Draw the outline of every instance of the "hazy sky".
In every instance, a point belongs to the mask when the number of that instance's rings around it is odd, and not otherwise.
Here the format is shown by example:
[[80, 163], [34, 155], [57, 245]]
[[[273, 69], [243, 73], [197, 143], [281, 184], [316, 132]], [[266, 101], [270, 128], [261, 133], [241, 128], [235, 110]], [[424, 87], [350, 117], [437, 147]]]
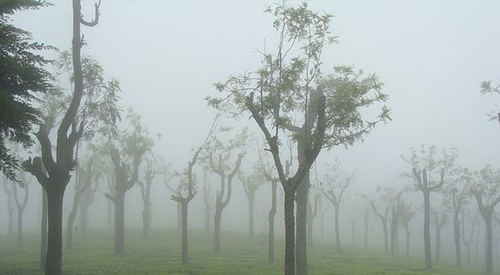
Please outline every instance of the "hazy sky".
[[[324, 57], [324, 72], [329, 72], [333, 66], [345, 64], [364, 69], [368, 73], [376, 73], [385, 84], [383, 91], [388, 94], [393, 121], [379, 127], [361, 143], [346, 151], [342, 148], [320, 153], [318, 167], [337, 156], [348, 170], [358, 169], [356, 185], [373, 187], [383, 184], [400, 184], [399, 174], [408, 167], [399, 156], [420, 143], [459, 148], [462, 164], [476, 168], [488, 163], [499, 168], [500, 128], [499, 123], [487, 121], [486, 113], [495, 109], [499, 98], [480, 96], [479, 85], [482, 80], [500, 81], [500, 28], [500, 1], [419, 1], [309, 1], [311, 8], [335, 15], [331, 29], [333, 34], [339, 36], [339, 44], [327, 48]], [[132, 107], [143, 116], [145, 123], [153, 133], [161, 133], [163, 137], [158, 145], [158, 150], [167, 161], [174, 160], [178, 168], [185, 164], [190, 149], [201, 143], [214, 114], [202, 98], [216, 92], [212, 83], [223, 80], [229, 75], [257, 69], [260, 58], [255, 49], [263, 47], [265, 40], [272, 41], [275, 34], [271, 26], [271, 16], [262, 11], [275, 1], [122, 1], [102, 0], [100, 24], [94, 28], [82, 27], [88, 46], [83, 50], [98, 59], [104, 67], [107, 76], [120, 79], [122, 90], [121, 103], [124, 108]], [[54, 6], [31, 12], [22, 12], [15, 16], [15, 24], [32, 32], [35, 39], [65, 50], [71, 47], [71, 1], [53, 1]], [[84, 0], [82, 4], [85, 17], [89, 20], [93, 15], [93, 1]], [[251, 126], [255, 122], [242, 120]]]

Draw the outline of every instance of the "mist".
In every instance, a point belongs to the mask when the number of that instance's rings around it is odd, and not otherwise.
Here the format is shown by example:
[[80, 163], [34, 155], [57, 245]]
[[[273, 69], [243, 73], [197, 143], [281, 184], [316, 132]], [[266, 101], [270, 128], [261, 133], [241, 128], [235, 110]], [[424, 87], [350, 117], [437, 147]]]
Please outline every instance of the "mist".
[[[50, 1], [51, 5], [2, 14], [2, 22], [30, 32], [33, 41], [56, 47], [33, 51], [51, 62], [40, 66], [50, 74], [50, 87], [39, 93], [28, 89], [35, 99], [23, 99], [40, 112], [27, 131], [33, 142], [30, 146], [16, 140], [2, 127], [2, 145], [20, 162], [15, 171], [19, 184], [6, 174], [0, 176], [0, 274], [232, 274], [236, 271], [245, 274], [423, 274], [430, 270], [438, 274], [497, 274], [500, 269], [500, 236], [497, 204], [500, 200], [499, 118], [500, 52], [500, 3], [495, 1], [287, 1], [141, 1], [123, 0], [81, 1], [82, 22], [72, 16], [78, 1]], [[82, 82], [79, 105], [63, 134], [58, 132], [79, 88], [78, 79]], [[61, 220], [55, 213], [54, 196], [61, 199]], [[49, 198], [47, 214], [42, 208], [44, 187]], [[12, 113], [0, 112], [0, 119], [8, 122]], [[41, 131], [50, 141], [48, 147], [40, 142]], [[38, 130], [48, 125], [52, 117], [50, 131]], [[74, 60], [81, 62], [79, 76]], [[80, 55], [72, 41], [79, 41]], [[50, 248], [42, 246], [46, 235]], [[26, 208], [19, 211], [26, 195]], [[75, 36], [76, 24], [82, 36]], [[79, 136], [71, 146], [72, 135]], [[2, 54], [4, 65], [9, 54]]]

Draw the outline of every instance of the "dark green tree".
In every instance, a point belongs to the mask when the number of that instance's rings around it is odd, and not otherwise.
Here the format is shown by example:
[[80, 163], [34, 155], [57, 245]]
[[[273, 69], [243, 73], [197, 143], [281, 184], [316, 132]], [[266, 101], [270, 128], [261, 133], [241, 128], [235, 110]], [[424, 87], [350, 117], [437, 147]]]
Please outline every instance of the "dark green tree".
[[[386, 101], [387, 96], [381, 92], [382, 84], [375, 75], [364, 77], [362, 72], [346, 66], [336, 67], [332, 75], [324, 75], [321, 70], [323, 47], [336, 41], [329, 31], [331, 15], [311, 11], [306, 3], [293, 8], [283, 3], [267, 10], [274, 18], [273, 27], [277, 33], [277, 44], [275, 53], [260, 52], [262, 56], [262, 66], [253, 72], [230, 77], [224, 82], [215, 84], [216, 88], [223, 94], [218, 97], [209, 97], [208, 101], [210, 105], [237, 117], [249, 112], [264, 135], [285, 193], [285, 274], [294, 275], [297, 266], [297, 274], [307, 275], [307, 247], [306, 243], [307, 203], [309, 184], [309, 169], [322, 149], [339, 145], [350, 146], [370, 132], [376, 124], [389, 118], [387, 110], [384, 106], [374, 119], [365, 119], [361, 114], [360, 110], [371, 105]], [[297, 141], [298, 168], [289, 177], [285, 176], [282, 158], [283, 136], [293, 136]], [[297, 233], [295, 227], [295, 200], [297, 200]]]
[[40, 51], [52, 50], [56, 48], [32, 41], [30, 33], [11, 24], [13, 14], [19, 11], [28, 10], [35, 10], [49, 5], [44, 0], [23, 0], [21, 1], [0, 1], [0, 170], [9, 180], [16, 180], [15, 172], [19, 167], [18, 160], [11, 154], [6, 142], [11, 141], [19, 143], [26, 147], [32, 145], [33, 141], [30, 135], [33, 125], [38, 123], [40, 119], [40, 112], [32, 104], [37, 101], [39, 95], [51, 89], [51, 76], [44, 67], [51, 62], [41, 55]]

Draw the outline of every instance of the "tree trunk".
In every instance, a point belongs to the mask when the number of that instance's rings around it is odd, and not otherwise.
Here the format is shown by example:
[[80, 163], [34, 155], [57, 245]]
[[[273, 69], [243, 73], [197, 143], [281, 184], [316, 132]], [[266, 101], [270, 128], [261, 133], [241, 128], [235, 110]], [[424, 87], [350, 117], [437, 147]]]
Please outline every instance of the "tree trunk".
[[142, 214], [143, 220], [143, 239], [145, 240], [149, 238], [149, 234], [151, 225], [151, 203], [149, 197], [148, 197], [144, 199], [143, 204], [143, 210]]
[[383, 220], [382, 222], [383, 226], [384, 242], [384, 244], [385, 254], [389, 254], [389, 246], [388, 233], [387, 224], [387, 220]]
[[82, 205], [81, 203], [79, 214], [79, 224], [80, 232], [82, 236], [87, 236], [88, 224], [88, 210], [89, 206], [85, 203], [83, 203]]
[[8, 234], [11, 238], [14, 234], [14, 212], [15, 208], [12, 195], [12, 191], [11, 193], [7, 193], [7, 202], [8, 220]]
[[45, 275], [61, 275], [62, 255], [62, 229], [63, 199], [65, 184], [61, 184], [58, 182], [52, 182], [49, 190], [47, 190], [48, 214], [48, 225], [47, 248], [45, 271]]
[[364, 218], [364, 246], [365, 250], [368, 249], [368, 240], [369, 222], [369, 210], [367, 209], [365, 209]]
[[115, 209], [115, 240], [114, 251], [116, 255], [124, 255], [124, 239], [125, 229], [124, 220], [125, 210], [124, 208], [125, 192], [118, 192], [118, 189], [114, 197]]
[[[489, 274], [493, 273], [493, 244], [492, 223], [492, 214], [491, 214], [484, 217], [486, 230], [486, 272]], [[492, 210], [491, 213], [493, 212]]]
[[211, 213], [210, 208], [205, 205], [204, 218], [204, 227], [206, 232], [210, 232], [210, 219]]
[[467, 254], [467, 264], [470, 268], [471, 264], [471, 247], [470, 243], [468, 244], [466, 244]]
[[456, 266], [459, 268], [461, 268], [461, 248], [460, 243], [461, 239], [460, 230], [460, 225], [459, 216], [458, 218], [459, 213], [456, 211], [455, 210], [453, 223], [454, 231], [454, 238], [456, 254]]
[[355, 244], [355, 220], [351, 220], [351, 245], [354, 246]]
[[113, 202], [109, 200], [107, 200], [107, 228], [111, 228], [113, 225], [113, 218], [112, 220], [113, 212]]
[[182, 222], [182, 253], [182, 265], [184, 265], [188, 264], [188, 202], [184, 202], [181, 204]]
[[249, 220], [249, 238], [252, 242], [254, 238], [254, 202], [255, 198], [254, 194], [251, 194], [248, 198], [248, 202]]
[[66, 235], [67, 233], [66, 248], [67, 250], [71, 250], [72, 246], [73, 232], [74, 223], [78, 210], [79, 202], [81, 197], [81, 193], [78, 189], [78, 187], [76, 188], [74, 198], [71, 211], [68, 217], [67, 228]]
[[47, 253], [47, 241], [48, 213], [48, 209], [47, 194], [44, 188], [42, 186], [42, 210], [41, 229], [41, 233], [40, 254], [40, 270], [45, 270], [46, 261]]
[[295, 275], [295, 224], [294, 209], [295, 207], [294, 202], [295, 192], [287, 190], [285, 190], [285, 201], [284, 206], [285, 226], [285, 275]]
[[17, 244], [18, 246], [22, 246], [22, 242], [23, 234], [22, 236], [23, 226], [23, 216], [24, 208], [18, 208], [17, 215]]
[[341, 248], [340, 239], [339, 219], [339, 211], [340, 205], [338, 204], [335, 205], [335, 229], [336, 247], [336, 251], [339, 252], [340, 252]]
[[182, 208], [181, 203], [177, 202], [176, 202], [177, 206], [177, 228], [180, 232], [182, 229]]
[[308, 208], [307, 219], [307, 243], [309, 246], [313, 246], [313, 212], [311, 202], [309, 198], [308, 201], [308, 205], [307, 210]]
[[214, 218], [214, 249], [215, 253], [220, 253], [221, 249], [220, 248], [220, 234], [221, 218], [221, 214], [222, 210], [220, 206], [216, 206], [216, 208]]
[[275, 259], [274, 254], [274, 225], [276, 212], [277, 200], [277, 182], [273, 180], [272, 185], [272, 203], [271, 208], [269, 212], [268, 219], [269, 224], [268, 243], [268, 264], [274, 264]]
[[409, 224], [407, 224], [409, 223], [405, 224], [406, 241], [406, 257], [410, 257], [410, 236], [411, 234], [409, 228]]
[[296, 207], [297, 211], [296, 222], [296, 238], [295, 242], [296, 274], [299, 275], [308, 275], [307, 250], [307, 223], [308, 201], [308, 193], [310, 185], [309, 173], [308, 172], [297, 188], [296, 197], [297, 206]]
[[392, 206], [391, 213], [391, 221], [390, 240], [390, 255], [393, 256], [395, 255], [396, 244], [397, 226], [397, 211], [396, 206]]
[[436, 227], [436, 249], [435, 262], [438, 263], [439, 263], [440, 259], [441, 241], [441, 236], [440, 234], [441, 228], [439, 224], [437, 224]]
[[431, 249], [430, 228], [430, 192], [429, 190], [425, 190], [423, 191], [424, 199], [424, 228], [423, 232], [424, 236], [424, 248], [425, 268], [427, 270], [432, 270], [432, 262]]

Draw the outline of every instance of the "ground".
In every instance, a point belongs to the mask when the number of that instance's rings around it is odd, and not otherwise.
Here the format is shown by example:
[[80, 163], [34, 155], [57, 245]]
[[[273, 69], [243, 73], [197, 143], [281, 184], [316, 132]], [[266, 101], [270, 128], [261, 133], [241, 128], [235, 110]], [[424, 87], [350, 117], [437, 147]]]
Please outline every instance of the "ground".
[[[245, 274], [260, 275], [283, 274], [282, 248], [283, 244], [279, 239], [276, 248], [277, 263], [271, 266], [267, 264], [267, 236], [259, 236], [251, 243], [244, 234], [222, 232], [222, 253], [216, 256], [213, 251], [213, 239], [211, 234], [196, 230], [190, 231], [190, 263], [186, 266], [180, 265], [180, 235], [176, 229], [157, 229], [152, 231], [150, 239], [144, 242], [140, 229], [126, 229], [126, 256], [114, 256], [113, 245], [114, 238], [110, 230], [91, 231], [88, 238], [76, 235], [72, 251], [63, 250], [63, 274], [68, 275], [147, 274], [152, 275], [161, 274], [222, 275]], [[481, 273], [468, 270], [459, 272], [451, 265], [438, 265], [433, 272], [420, 271], [424, 263], [417, 259], [385, 256], [381, 253], [346, 248], [345, 252], [335, 252], [333, 245], [315, 245], [310, 250], [309, 270], [311, 275], [329, 274], [334, 275], [383, 275], [414, 275], [431, 274], [435, 275], [454, 274], [472, 275]], [[16, 247], [15, 238], [0, 234], [0, 274], [44, 274], [38, 270], [39, 235], [34, 233], [27, 234], [23, 248]]]

